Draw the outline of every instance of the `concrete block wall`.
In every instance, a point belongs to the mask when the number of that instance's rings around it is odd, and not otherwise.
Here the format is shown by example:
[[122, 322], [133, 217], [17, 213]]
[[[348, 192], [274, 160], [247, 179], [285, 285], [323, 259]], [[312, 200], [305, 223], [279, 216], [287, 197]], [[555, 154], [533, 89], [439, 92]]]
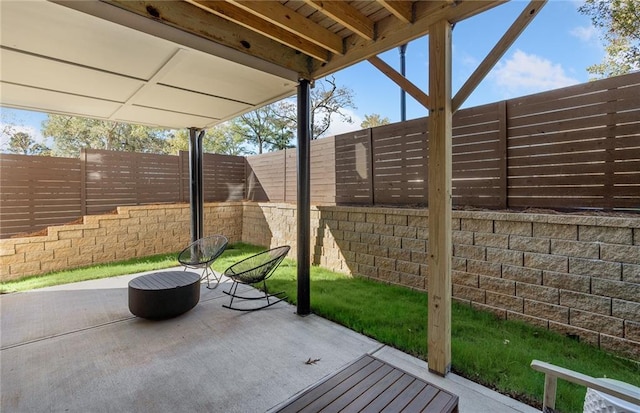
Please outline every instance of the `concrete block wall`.
[[[640, 218], [621, 218], [596, 216], [528, 214], [470, 211], [453, 211], [453, 235], [452, 290], [456, 301], [489, 311], [502, 318], [520, 320], [578, 338], [582, 341], [640, 360]], [[83, 224], [51, 227], [47, 236], [0, 240], [0, 281], [5, 281], [52, 271], [163, 253], [178, 252], [188, 244], [190, 237], [190, 212], [188, 204], [120, 207], [117, 214], [86, 216]], [[311, 210], [311, 239], [312, 263], [342, 273], [367, 277], [420, 290], [426, 290], [428, 275], [428, 210], [366, 207], [318, 206]], [[240, 202], [205, 203], [205, 235], [222, 233], [232, 242], [242, 241], [267, 247], [291, 245], [290, 257], [296, 257], [296, 206], [288, 204]]]
[[[565, 334], [607, 350], [622, 353], [640, 361], [640, 218], [626, 218], [556, 214], [543, 214], [467, 211], [453, 211], [453, 239], [452, 287], [455, 300], [493, 313], [502, 318], [520, 320]], [[312, 208], [312, 264], [347, 274], [358, 275], [422, 290], [427, 288], [428, 266], [428, 211], [424, 209], [409, 209], [365, 207], [319, 206]], [[274, 246], [286, 243], [296, 248], [296, 214], [294, 205], [244, 203], [243, 241], [268, 246]]]
[[[188, 204], [173, 204], [169, 205], [154, 205], [118, 207], [117, 214], [85, 216], [82, 224], [49, 227], [47, 236], [0, 239], [0, 280], [4, 282], [32, 275], [37, 275], [49, 272], [164, 253], [178, 252], [187, 246], [190, 240], [190, 209]], [[238, 202], [206, 203], [204, 209], [206, 220], [204, 231], [205, 235], [224, 234], [232, 242], [240, 241], [242, 230], [242, 203]]]

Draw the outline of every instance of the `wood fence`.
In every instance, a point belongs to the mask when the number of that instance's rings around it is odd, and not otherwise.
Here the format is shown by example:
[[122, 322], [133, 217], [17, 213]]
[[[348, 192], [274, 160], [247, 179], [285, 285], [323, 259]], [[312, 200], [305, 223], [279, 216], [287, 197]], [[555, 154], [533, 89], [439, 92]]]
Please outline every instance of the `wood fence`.
[[[640, 211], [640, 72], [458, 111], [453, 118], [453, 204], [489, 208], [526, 208], [627, 210]], [[123, 205], [189, 202], [188, 152], [176, 156], [85, 150], [79, 159], [0, 155], [0, 236], [4, 237], [67, 222], [86, 214], [102, 213]], [[313, 204], [408, 205], [427, 205], [428, 141], [427, 117], [317, 140], [311, 143], [311, 195]], [[296, 148], [244, 158], [225, 155], [206, 154], [203, 161], [205, 201], [242, 200], [296, 202], [297, 157]]]
[[[602, 80], [548, 92], [458, 111], [453, 118], [453, 204], [491, 208], [612, 209], [640, 211], [640, 72]], [[312, 142], [311, 193], [313, 204], [400, 205], [427, 205], [428, 133], [427, 117], [415, 120], [358, 131]], [[295, 202], [295, 149], [247, 158], [255, 182], [268, 184], [253, 191], [255, 200]]]
[[[0, 154], [0, 201], [0, 237], [5, 238], [16, 234], [37, 231], [50, 225], [57, 225], [69, 222], [83, 216], [108, 212], [119, 206], [132, 205], [189, 202], [190, 181], [188, 152], [180, 152], [179, 156], [134, 153], [99, 150], [83, 150], [79, 159]], [[206, 154], [203, 158], [203, 188], [205, 201], [245, 200], [245, 160], [241, 157], [213, 154]]]

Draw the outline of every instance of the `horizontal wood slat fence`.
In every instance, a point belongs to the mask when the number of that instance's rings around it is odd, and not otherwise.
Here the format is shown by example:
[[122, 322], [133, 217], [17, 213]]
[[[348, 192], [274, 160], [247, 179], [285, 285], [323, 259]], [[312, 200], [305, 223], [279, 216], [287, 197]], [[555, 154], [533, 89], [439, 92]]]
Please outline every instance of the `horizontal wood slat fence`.
[[[640, 211], [640, 72], [458, 111], [453, 118], [453, 205], [489, 208], [527, 208], [625, 210]], [[189, 202], [189, 154], [183, 151], [177, 156], [86, 150], [79, 159], [8, 155], [0, 155], [0, 234], [1, 238], [71, 221], [83, 215], [102, 213], [124, 205]], [[427, 117], [317, 140], [311, 142], [311, 195], [313, 204], [400, 205], [427, 205], [428, 139]], [[248, 200], [279, 202], [296, 202], [297, 150], [289, 149], [245, 158], [226, 155], [206, 154], [203, 161], [205, 201]]]
[[[190, 183], [189, 176], [189, 157], [187, 152], [180, 152], [179, 156], [135, 153], [88, 149], [82, 151], [80, 159], [2, 154], [0, 158], [0, 197], [1, 201], [0, 216], [0, 238], [6, 238], [16, 234], [37, 231], [51, 225], [59, 225], [75, 220], [84, 215], [90, 215], [113, 211], [117, 206], [189, 202]], [[245, 172], [245, 161], [243, 157], [205, 153], [203, 160], [204, 193], [206, 202], [237, 200], [244, 200]]]
[[[640, 211], [640, 72], [458, 111], [453, 118], [453, 205], [489, 208], [529, 208], [627, 210]], [[414, 120], [349, 133], [311, 142], [311, 201], [316, 204], [403, 205], [421, 206], [427, 204], [428, 160], [428, 118]], [[250, 200], [295, 203], [295, 184], [296, 174], [295, 149], [246, 158], [252, 175], [252, 188], [247, 193]]]

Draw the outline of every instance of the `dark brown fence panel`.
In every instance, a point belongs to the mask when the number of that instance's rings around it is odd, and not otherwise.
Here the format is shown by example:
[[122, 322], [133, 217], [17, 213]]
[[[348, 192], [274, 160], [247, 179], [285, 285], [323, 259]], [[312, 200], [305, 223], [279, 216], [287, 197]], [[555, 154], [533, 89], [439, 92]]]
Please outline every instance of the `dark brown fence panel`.
[[87, 214], [96, 214], [112, 210], [122, 205], [136, 205], [135, 161], [130, 157], [131, 153], [110, 151], [86, 150], [86, 178]]
[[131, 158], [136, 164], [136, 204], [170, 203], [180, 202], [180, 176], [179, 161], [178, 157], [174, 156], [151, 154], [132, 154]]
[[[640, 72], [459, 111], [453, 116], [453, 204], [494, 208], [611, 209], [640, 211]], [[1, 183], [0, 236], [4, 237], [71, 221], [84, 215], [110, 211], [118, 206], [154, 203], [188, 202], [190, 189], [188, 152], [173, 156], [94, 150], [87, 150], [77, 159], [8, 155], [0, 155]], [[427, 117], [412, 121], [363, 130], [313, 141], [311, 145], [311, 199], [313, 203], [418, 205], [427, 203], [428, 143]], [[245, 158], [208, 154], [203, 159], [205, 201], [215, 201], [246, 199], [259, 201], [296, 202], [297, 180], [296, 149]]]
[[336, 179], [335, 166], [336, 162], [335, 143], [335, 137], [328, 137], [312, 141], [310, 151], [310, 169], [311, 191], [311, 199], [314, 204], [335, 204], [336, 200]]
[[373, 204], [373, 181], [371, 171], [371, 130], [367, 129], [341, 135], [335, 137], [335, 158], [336, 204]]
[[180, 172], [180, 202], [190, 202], [190, 192], [191, 188], [190, 183], [190, 165], [189, 152], [185, 151], [179, 151], [178, 160]]
[[382, 126], [371, 129], [373, 146], [373, 172], [374, 204], [384, 204], [425, 205], [427, 201], [427, 125], [426, 118], [411, 121]]
[[[245, 196], [245, 161], [244, 157], [228, 155], [205, 153], [203, 157], [203, 185], [204, 201], [208, 202], [212, 202], [232, 200], [242, 200]], [[186, 151], [180, 151], [179, 155], [180, 173], [180, 182], [181, 194], [180, 202], [189, 202], [190, 198], [190, 168], [189, 153]]]
[[284, 200], [285, 202], [294, 203], [297, 201], [297, 148], [293, 149], [289, 149], [285, 150], [285, 177]]
[[[334, 204], [335, 202], [335, 149], [335, 137], [328, 137], [320, 139], [312, 140], [310, 147], [310, 196], [312, 204]], [[286, 149], [286, 177], [285, 198], [286, 202], [293, 203], [297, 202], [297, 148]]]
[[504, 109], [505, 105], [496, 103], [458, 111], [453, 117], [453, 136], [452, 143], [453, 163], [452, 168], [453, 204], [495, 208], [503, 206], [506, 199], [506, 172], [505, 155], [506, 135], [501, 133], [501, 126], [504, 120], [505, 113]]
[[161, 203], [172, 203], [180, 201], [180, 182], [178, 157], [174, 156], [100, 150], [86, 150], [86, 180], [87, 214], [95, 214], [112, 210], [119, 206]]
[[246, 194], [247, 199], [257, 201], [284, 202], [285, 170], [285, 151], [280, 151], [254, 156], [250, 156], [246, 158], [247, 163]]
[[575, 208], [630, 208], [637, 209], [640, 205], [640, 173], [637, 167], [640, 160], [640, 76], [635, 74], [612, 78], [508, 101], [509, 125], [508, 131], [509, 207]]
[[204, 200], [209, 202], [220, 201], [243, 200], [245, 197], [245, 161], [243, 157], [218, 154], [210, 154], [206, 153], [203, 158], [203, 184]]
[[1, 170], [0, 177], [0, 237], [5, 238], [21, 233], [37, 231], [51, 225], [60, 224], [72, 221], [82, 216], [81, 181], [81, 167], [79, 159], [1, 154], [0, 159]]

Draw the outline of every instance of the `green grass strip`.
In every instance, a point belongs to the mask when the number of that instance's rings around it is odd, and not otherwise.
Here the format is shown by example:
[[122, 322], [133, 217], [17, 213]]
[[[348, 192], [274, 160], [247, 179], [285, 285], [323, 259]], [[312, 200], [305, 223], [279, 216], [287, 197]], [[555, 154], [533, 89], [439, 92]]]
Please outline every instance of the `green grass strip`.
[[[454, 302], [452, 306], [452, 368], [455, 373], [531, 405], [541, 410], [544, 388], [544, 375], [530, 368], [531, 360], [538, 359], [596, 377], [608, 377], [640, 386], [640, 363], [618, 357], [592, 346], [551, 331], [516, 321], [499, 319], [491, 313], [474, 309]], [[311, 306], [314, 313], [421, 359], [427, 360], [427, 336], [428, 298], [427, 293], [367, 279], [338, 274], [319, 267], [311, 266]], [[267, 282], [270, 291], [285, 291], [291, 303], [296, 304], [297, 290], [297, 271], [295, 262], [287, 258]], [[555, 409], [560, 412], [582, 412], [586, 387], [559, 380]], [[228, 258], [224, 255], [214, 266], [219, 272], [235, 262], [262, 249], [246, 245], [237, 245]]]
[[14, 281], [5, 282], [0, 284], [0, 293], [4, 294], [7, 293], [25, 291], [40, 288], [76, 282], [90, 280], [161, 269], [178, 266], [177, 253], [171, 253], [151, 256], [143, 258], [135, 258], [122, 261], [79, 268], [61, 271], [53, 272], [42, 275], [27, 277]]

